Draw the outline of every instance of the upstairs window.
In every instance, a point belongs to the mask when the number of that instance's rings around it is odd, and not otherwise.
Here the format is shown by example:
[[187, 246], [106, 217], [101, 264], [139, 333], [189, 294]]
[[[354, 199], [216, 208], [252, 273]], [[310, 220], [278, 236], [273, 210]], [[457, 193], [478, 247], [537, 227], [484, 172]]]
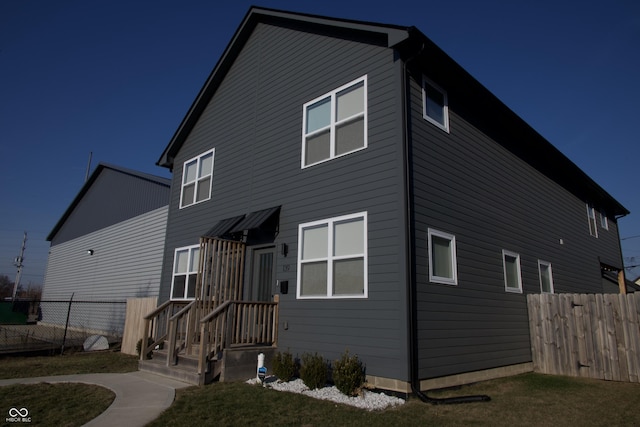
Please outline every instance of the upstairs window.
[[589, 231], [591, 236], [598, 237], [597, 225], [596, 218], [596, 211], [595, 209], [592, 205], [588, 204], [587, 205], [586, 204], [589, 227]]
[[544, 293], [554, 293], [553, 281], [551, 265], [549, 262], [538, 260], [538, 266], [540, 282], [541, 292]]
[[175, 251], [171, 293], [171, 300], [195, 299], [195, 291], [199, 262], [199, 255], [200, 249], [199, 245], [177, 248]]
[[298, 252], [298, 275], [297, 298], [367, 298], [367, 216], [366, 212], [349, 215], [299, 225]]
[[520, 260], [520, 255], [518, 254], [504, 250], [502, 251], [503, 257], [503, 265], [504, 273], [505, 289], [507, 292], [522, 293], [522, 284]]
[[609, 229], [608, 223], [608, 219], [605, 213], [601, 212], [600, 213], [600, 220], [601, 228], [607, 230]]
[[301, 167], [303, 168], [357, 151], [367, 147], [367, 79], [366, 75], [303, 105], [303, 134]]
[[181, 195], [180, 208], [186, 207], [204, 201], [209, 200], [211, 196], [212, 182], [215, 150], [213, 149], [205, 153], [184, 163], [182, 178]]
[[432, 229], [428, 229], [429, 274], [429, 278], [430, 282], [454, 285], [457, 285], [456, 247], [455, 236]]
[[423, 76], [423, 85], [422, 89], [423, 101], [423, 118], [445, 131], [449, 133], [448, 101], [446, 92], [441, 88], [430, 80]]

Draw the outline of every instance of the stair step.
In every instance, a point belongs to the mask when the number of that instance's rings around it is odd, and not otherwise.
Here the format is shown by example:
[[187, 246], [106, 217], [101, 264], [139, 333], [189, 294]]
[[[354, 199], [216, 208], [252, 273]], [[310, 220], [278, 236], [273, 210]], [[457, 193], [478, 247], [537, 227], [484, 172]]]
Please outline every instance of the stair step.
[[[181, 365], [192, 367], [197, 370], [199, 363], [199, 357], [197, 353], [192, 355], [178, 354], [176, 364]], [[165, 348], [161, 350], [154, 350], [152, 354], [152, 359], [161, 361], [166, 362], [168, 356], [168, 352]]]
[[220, 374], [220, 364], [215, 362], [211, 362], [209, 371], [204, 373], [204, 377], [198, 373], [196, 369], [192, 369], [177, 365], [167, 366], [164, 362], [160, 363], [152, 360], [139, 361], [138, 370], [153, 373], [170, 378], [179, 380], [194, 385], [203, 385], [213, 382]]
[[205, 383], [205, 381], [197, 371], [192, 369], [185, 369], [184, 367], [174, 366], [167, 366], [163, 361], [159, 362], [152, 359], [150, 360], [143, 360], [139, 361], [139, 370], [153, 373], [170, 378], [179, 380], [194, 385], [201, 385]]
[[178, 354], [176, 364], [167, 365], [168, 347], [164, 345], [163, 349], [153, 350], [152, 359], [139, 361], [139, 370], [153, 373], [196, 385], [202, 385], [207, 384], [217, 379], [221, 381], [232, 381], [245, 380], [254, 376], [256, 372], [257, 356], [260, 352], [265, 354], [270, 361], [277, 348], [271, 346], [247, 345], [234, 346], [225, 350], [220, 360], [215, 359], [209, 362], [208, 371], [202, 375], [198, 374], [199, 359], [197, 355], [190, 355]]

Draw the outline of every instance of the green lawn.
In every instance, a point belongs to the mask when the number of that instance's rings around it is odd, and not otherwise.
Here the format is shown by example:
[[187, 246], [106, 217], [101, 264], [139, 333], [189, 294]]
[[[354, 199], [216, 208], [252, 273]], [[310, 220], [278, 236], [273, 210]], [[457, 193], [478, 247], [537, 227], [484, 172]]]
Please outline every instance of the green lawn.
[[[513, 377], [479, 383], [444, 392], [429, 394], [434, 397], [485, 394], [491, 396], [491, 402], [433, 406], [414, 399], [399, 407], [372, 412], [290, 393], [271, 390], [242, 383], [216, 383], [202, 387], [191, 387], [177, 391], [176, 401], [151, 426], [213, 425], [220, 426], [268, 425], [277, 426], [389, 426], [393, 427], [421, 425], [454, 426], [458, 425], [491, 426], [544, 426], [548, 425], [601, 426], [640, 426], [640, 384], [603, 381], [535, 374], [526, 374]], [[111, 397], [98, 396], [99, 391], [79, 391], [72, 388], [72, 384], [56, 384], [55, 390], [44, 384], [14, 389], [0, 387], [0, 411], [7, 412], [12, 405], [22, 405], [42, 417], [49, 412], [52, 416], [40, 425], [80, 425], [87, 421], [76, 422], [89, 413], [84, 404], [96, 409], [95, 416], [108, 407]], [[99, 372], [121, 372], [136, 371], [137, 358], [112, 352], [84, 354], [80, 353], [61, 356], [22, 358], [5, 358], [0, 360], [0, 378], [5, 378]], [[63, 415], [54, 415], [54, 409], [64, 409]], [[6, 396], [18, 397], [14, 400], [5, 400]], [[43, 421], [33, 418], [32, 425]]]
[[[113, 402], [115, 395], [112, 391], [99, 386], [83, 384], [54, 384], [40, 383], [31, 385], [15, 385], [0, 387], [0, 420], [9, 417], [9, 409], [14, 408], [19, 409], [26, 408], [29, 412], [30, 423], [8, 423], [5, 425], [81, 426], [104, 412]], [[62, 356], [8, 357], [0, 358], [0, 379], [91, 373], [114, 372], [129, 372], [137, 370], [137, 358], [114, 352], [97, 352], [93, 353], [70, 353]]]
[[25, 408], [28, 412], [27, 416], [29, 423], [18, 422], [5, 424], [8, 425], [72, 426], [81, 426], [95, 418], [107, 409], [115, 399], [115, 394], [109, 389], [93, 385], [71, 383], [67, 384], [53, 384], [42, 383], [30, 385], [15, 385], [0, 387], [0, 408], [5, 418], [10, 416], [9, 412], [12, 407], [21, 410]]
[[82, 352], [68, 353], [63, 355], [24, 357], [6, 357], [0, 358], [0, 379], [18, 378], [76, 374], [114, 372], [132, 372], [137, 370], [138, 358], [111, 351], [95, 352], [86, 353]]
[[216, 383], [203, 387], [194, 387], [177, 391], [177, 400], [152, 426], [183, 426], [186, 420], [193, 425], [203, 426], [264, 425], [279, 426], [398, 426], [428, 425], [449, 426], [463, 425], [486, 426], [563, 426], [567, 425], [586, 426], [625, 426], [640, 425], [640, 384], [619, 383], [532, 374], [526, 374], [514, 377], [484, 382], [450, 391], [430, 394], [434, 397], [454, 396], [474, 394], [488, 394], [493, 399], [489, 402], [433, 406], [413, 398], [400, 407], [372, 412], [290, 393], [280, 392], [242, 383]]

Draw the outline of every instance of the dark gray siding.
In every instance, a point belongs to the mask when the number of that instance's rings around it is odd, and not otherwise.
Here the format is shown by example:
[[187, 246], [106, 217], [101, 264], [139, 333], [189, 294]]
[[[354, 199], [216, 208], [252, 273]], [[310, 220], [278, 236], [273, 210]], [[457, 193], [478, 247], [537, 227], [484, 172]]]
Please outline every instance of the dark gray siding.
[[[218, 220], [281, 204], [280, 227], [276, 242], [289, 244], [289, 256], [277, 255], [277, 279], [289, 281], [289, 294], [281, 295], [279, 347], [298, 355], [307, 352], [318, 352], [328, 359], [335, 359], [347, 349], [359, 355], [366, 365], [368, 374], [404, 380], [408, 380], [404, 224], [400, 211], [403, 190], [400, 121], [400, 66], [389, 49], [353, 41], [259, 23], [175, 158], [166, 250], [160, 297], [161, 301], [169, 298], [174, 248], [193, 244]], [[295, 300], [298, 224], [362, 211], [368, 211], [369, 298], [354, 300]], [[368, 148], [303, 170], [300, 166], [302, 135], [302, 104], [366, 74], [368, 78]], [[216, 149], [212, 200], [179, 210], [180, 181], [184, 162], [212, 148]]]
[[66, 218], [51, 240], [51, 245], [54, 246], [135, 217], [167, 205], [169, 196], [169, 187], [155, 182], [105, 167], [96, 178], [89, 188]]
[[[413, 185], [415, 220], [415, 245], [418, 310], [419, 378], [430, 378], [531, 361], [527, 311], [525, 294], [505, 293], [502, 260], [502, 249], [520, 253], [524, 293], [540, 293], [537, 260], [551, 262], [556, 292], [603, 292], [599, 256], [614, 265], [620, 264], [617, 225], [611, 218], [609, 230], [599, 229], [599, 238], [590, 237], [585, 203], [546, 177], [469, 123], [470, 117], [458, 115], [460, 111], [473, 111], [473, 100], [441, 81], [435, 81], [448, 91], [450, 110], [450, 135], [422, 119], [420, 80], [412, 83], [411, 121], [413, 132]], [[429, 283], [427, 247], [427, 231], [429, 227], [456, 235], [459, 285], [453, 286]]]

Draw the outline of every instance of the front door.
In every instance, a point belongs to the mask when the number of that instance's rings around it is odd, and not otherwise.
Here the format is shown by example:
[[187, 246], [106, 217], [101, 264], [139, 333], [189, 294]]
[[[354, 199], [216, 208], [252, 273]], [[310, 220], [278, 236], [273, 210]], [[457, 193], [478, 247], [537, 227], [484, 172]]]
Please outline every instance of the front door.
[[275, 269], [276, 251], [275, 247], [267, 247], [269, 248], [254, 249], [252, 259], [251, 281], [250, 298], [253, 301], [272, 301], [273, 292], [275, 281]]

